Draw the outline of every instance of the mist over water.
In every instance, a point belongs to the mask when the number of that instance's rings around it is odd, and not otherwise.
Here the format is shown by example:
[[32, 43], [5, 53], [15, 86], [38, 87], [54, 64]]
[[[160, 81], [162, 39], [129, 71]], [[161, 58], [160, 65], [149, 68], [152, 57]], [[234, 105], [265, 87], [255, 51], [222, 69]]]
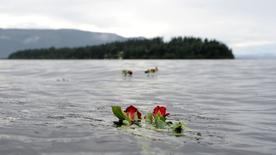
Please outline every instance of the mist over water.
[[[272, 60], [198, 60], [194, 61], [184, 60], [126, 60], [56, 61], [52, 60], [44, 61], [38, 60], [24, 61], [8, 61], [2, 60], [0, 64], [0, 154], [46, 155], [81, 154], [138, 154], [192, 154], [196, 155], [209, 154], [221, 154], [264, 155], [275, 154], [276, 150], [276, 80], [276, 62]], [[115, 128], [112, 122], [116, 120], [111, 111], [111, 107], [115, 104], [125, 107], [131, 104], [136, 105], [144, 114], [152, 110], [156, 104], [166, 105], [171, 119], [176, 120], [185, 120], [193, 132], [181, 137], [174, 137], [168, 133], [156, 132], [144, 132], [143, 136], [134, 134], [129, 130]], [[160, 71], [156, 75], [148, 76], [144, 74], [144, 70], [158, 65]], [[130, 69], [134, 71], [133, 77], [123, 77], [120, 71], [124, 69]], [[194, 138], [192, 133], [201, 133], [201, 138]]]

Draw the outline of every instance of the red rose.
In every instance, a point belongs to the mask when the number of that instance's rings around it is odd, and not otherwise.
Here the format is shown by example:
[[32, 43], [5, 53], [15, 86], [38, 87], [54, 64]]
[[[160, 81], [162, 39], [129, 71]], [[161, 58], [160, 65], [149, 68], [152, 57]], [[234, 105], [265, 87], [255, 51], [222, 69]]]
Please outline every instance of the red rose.
[[161, 116], [165, 117], [169, 115], [169, 113], [166, 113], [166, 107], [164, 106], [157, 106], [154, 108], [153, 115], [155, 116], [159, 114]]
[[141, 112], [139, 112], [137, 108], [132, 105], [128, 107], [127, 107], [125, 111], [124, 111], [130, 119], [132, 121], [134, 121], [135, 117], [136, 113], [139, 120], [141, 119]]

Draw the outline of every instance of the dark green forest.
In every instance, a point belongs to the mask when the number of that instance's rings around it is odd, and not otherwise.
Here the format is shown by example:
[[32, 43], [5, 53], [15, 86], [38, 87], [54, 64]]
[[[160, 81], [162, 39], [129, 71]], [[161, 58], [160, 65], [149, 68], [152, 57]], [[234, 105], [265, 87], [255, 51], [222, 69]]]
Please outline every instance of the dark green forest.
[[157, 37], [152, 39], [132, 39], [122, 42], [116, 42], [104, 44], [102, 45], [73, 48], [58, 48], [36, 49], [24, 50], [16, 52], [10, 55], [8, 59], [234, 59], [234, 56], [231, 49], [230, 49], [224, 44], [218, 41], [214, 40], [204, 39], [192, 37], [177, 37], [173, 38], [169, 41], [164, 41], [162, 37]]

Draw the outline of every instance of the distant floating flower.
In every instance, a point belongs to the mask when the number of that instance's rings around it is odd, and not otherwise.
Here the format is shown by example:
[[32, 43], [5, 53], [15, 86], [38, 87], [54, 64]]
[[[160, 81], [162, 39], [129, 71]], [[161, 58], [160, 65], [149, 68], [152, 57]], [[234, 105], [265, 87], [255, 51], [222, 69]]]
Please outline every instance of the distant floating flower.
[[154, 67], [156, 68], [150, 68], [145, 71], [145, 74], [155, 73], [159, 71], [158, 67]]
[[133, 75], [133, 71], [129, 70], [122, 70], [122, 74], [125, 76], [132, 76]]

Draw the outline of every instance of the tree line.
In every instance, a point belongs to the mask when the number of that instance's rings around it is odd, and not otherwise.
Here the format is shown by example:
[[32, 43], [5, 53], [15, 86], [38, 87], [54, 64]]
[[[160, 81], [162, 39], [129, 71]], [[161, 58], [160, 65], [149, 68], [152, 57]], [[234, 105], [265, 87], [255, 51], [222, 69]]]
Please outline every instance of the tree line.
[[130, 39], [126, 41], [122, 42], [116, 42], [93, 46], [80, 47], [74, 48], [54, 48], [54, 47], [42, 49], [32, 49], [24, 50], [13, 53], [9, 56], [9, 59], [235, 59], [231, 49], [227, 47], [224, 43], [214, 40], [204, 39], [192, 37], [175, 37], [168, 41], [164, 41], [162, 37], [157, 37], [150, 39]]

